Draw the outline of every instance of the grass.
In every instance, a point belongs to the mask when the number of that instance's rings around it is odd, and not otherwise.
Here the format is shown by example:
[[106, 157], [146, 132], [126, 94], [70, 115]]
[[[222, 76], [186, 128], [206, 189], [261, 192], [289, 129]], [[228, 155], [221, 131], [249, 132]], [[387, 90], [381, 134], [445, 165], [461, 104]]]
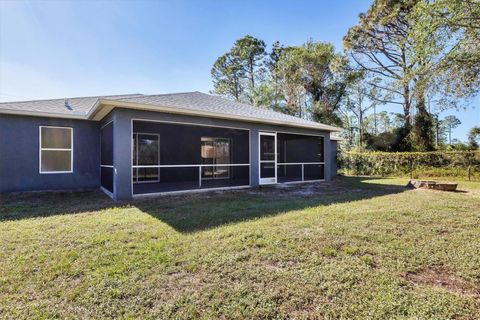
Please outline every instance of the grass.
[[292, 187], [147, 199], [116, 204], [99, 192], [0, 196], [0, 318], [19, 319], [133, 318], [224, 319], [263, 318], [426, 319], [479, 319], [480, 297], [480, 182], [461, 182], [459, 187], [463, 192], [449, 193], [434, 191], [405, 189], [406, 179], [376, 179], [343, 177], [330, 184], [298, 185]]

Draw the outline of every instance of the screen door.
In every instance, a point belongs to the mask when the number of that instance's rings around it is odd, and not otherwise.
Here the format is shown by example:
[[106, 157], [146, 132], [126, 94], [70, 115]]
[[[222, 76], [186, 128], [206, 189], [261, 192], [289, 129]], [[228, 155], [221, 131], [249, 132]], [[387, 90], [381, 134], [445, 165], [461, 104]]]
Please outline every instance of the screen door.
[[272, 133], [260, 132], [259, 137], [260, 158], [259, 162], [260, 172], [260, 178], [259, 180], [260, 184], [272, 184], [277, 182], [276, 165], [277, 161], [276, 146], [276, 134]]

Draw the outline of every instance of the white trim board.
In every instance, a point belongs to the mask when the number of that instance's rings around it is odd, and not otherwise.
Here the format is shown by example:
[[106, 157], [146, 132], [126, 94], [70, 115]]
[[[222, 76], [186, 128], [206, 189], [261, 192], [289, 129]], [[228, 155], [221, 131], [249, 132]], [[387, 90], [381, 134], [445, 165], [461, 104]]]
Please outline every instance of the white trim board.
[[[258, 170], [259, 185], [276, 184], [277, 182], [277, 133], [275, 132], [269, 132], [259, 131], [258, 142], [259, 150], [258, 148], [259, 153]], [[262, 160], [261, 154], [262, 152], [261, 147], [262, 149], [261, 140], [262, 136], [272, 136], [274, 139], [274, 160]], [[274, 177], [262, 178], [261, 175], [262, 168], [262, 163], [272, 163], [274, 167], [273, 169], [274, 171]]]
[[114, 199], [114, 197], [113, 193], [108, 190], [102, 186], [100, 186], [100, 190], [106, 194], [108, 196], [113, 199]]
[[251, 186], [249, 185], [244, 185], [240, 186], [228, 187], [208, 188], [196, 189], [183, 190], [173, 191], [159, 192], [153, 193], [135, 194], [134, 193], [133, 198], [138, 198], [151, 197], [163, 195], [188, 194], [186, 193], [197, 193], [213, 191], [233, 190], [238, 189], [242, 189], [251, 188]]

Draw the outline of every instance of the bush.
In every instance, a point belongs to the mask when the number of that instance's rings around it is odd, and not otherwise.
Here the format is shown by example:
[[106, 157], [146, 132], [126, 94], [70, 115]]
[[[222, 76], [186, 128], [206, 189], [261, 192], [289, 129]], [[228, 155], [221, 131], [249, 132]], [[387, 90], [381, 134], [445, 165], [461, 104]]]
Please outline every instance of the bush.
[[469, 178], [469, 171], [471, 180], [480, 180], [480, 151], [457, 151], [453, 152], [397, 152], [393, 153], [385, 152], [348, 152], [340, 154], [339, 160], [341, 172], [345, 174], [360, 175], [385, 176], [410, 176], [415, 178], [422, 177], [442, 177]]

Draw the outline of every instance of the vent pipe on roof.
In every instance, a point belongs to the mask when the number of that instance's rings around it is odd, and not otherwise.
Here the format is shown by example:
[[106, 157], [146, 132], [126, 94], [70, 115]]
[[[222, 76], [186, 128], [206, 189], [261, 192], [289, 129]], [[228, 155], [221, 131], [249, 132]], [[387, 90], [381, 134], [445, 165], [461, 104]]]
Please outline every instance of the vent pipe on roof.
[[68, 98], [67, 100], [66, 98], [64, 104], [65, 108], [66, 108], [70, 110], [72, 110], [71, 106], [69, 104]]

